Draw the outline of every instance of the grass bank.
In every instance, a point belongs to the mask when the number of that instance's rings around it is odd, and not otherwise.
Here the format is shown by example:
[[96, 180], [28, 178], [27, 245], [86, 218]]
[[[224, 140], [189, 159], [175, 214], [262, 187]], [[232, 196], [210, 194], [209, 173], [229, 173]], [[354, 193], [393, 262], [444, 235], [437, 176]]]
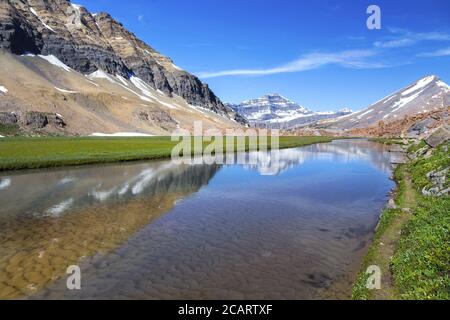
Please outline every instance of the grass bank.
[[[448, 212], [450, 205], [450, 197], [446, 196], [440, 197], [423, 196], [420, 191], [425, 187], [429, 186], [430, 182], [426, 176], [428, 172], [448, 168], [450, 164], [449, 143], [434, 150], [430, 157], [421, 157], [404, 165], [398, 166], [395, 171], [394, 176], [397, 183], [397, 188], [394, 199], [397, 207], [393, 209], [386, 209], [383, 213], [372, 244], [364, 260], [362, 268], [353, 288], [352, 299], [450, 299], [450, 216]], [[380, 267], [382, 272], [381, 290], [370, 290], [366, 288], [368, 276], [365, 271], [369, 265], [376, 265]], [[425, 145], [421, 143], [410, 147], [408, 152], [414, 152]]]
[[[177, 143], [171, 141], [170, 137], [121, 138], [63, 137], [41, 137], [37, 138], [16, 137], [12, 138], [0, 138], [0, 171], [9, 170], [45, 168], [76, 165], [142, 160], [161, 159], [170, 157], [172, 149]], [[329, 142], [334, 138], [328, 137], [280, 137], [280, 148], [287, 148], [298, 147], [318, 143]]]

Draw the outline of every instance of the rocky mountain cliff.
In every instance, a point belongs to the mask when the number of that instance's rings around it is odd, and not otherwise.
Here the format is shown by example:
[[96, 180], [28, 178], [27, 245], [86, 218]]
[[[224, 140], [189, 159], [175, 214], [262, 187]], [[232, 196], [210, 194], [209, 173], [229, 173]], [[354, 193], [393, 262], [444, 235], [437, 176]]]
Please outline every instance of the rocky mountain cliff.
[[0, 48], [16, 55], [31, 54], [39, 54], [45, 56], [54, 56], [67, 66], [83, 74], [87, 75], [100, 71], [115, 76], [120, 76], [126, 79], [130, 79], [134, 76], [142, 80], [151, 87], [162, 92], [169, 97], [180, 96], [192, 105], [209, 109], [222, 116], [244, 123], [244, 119], [223, 104], [217, 96], [203, 83], [196, 77], [174, 65], [172, 61], [159, 53], [139, 39], [121, 24], [106, 13], [92, 14], [83, 7], [66, 0], [2, 0], [0, 4]]
[[117, 134], [124, 135], [169, 135], [177, 128], [191, 130], [195, 121], [201, 120], [205, 129], [214, 128], [223, 129], [243, 126], [235, 121], [217, 113], [210, 109], [189, 104], [186, 100], [177, 95], [169, 96], [163, 92], [155, 89], [135, 75], [131, 75], [128, 79], [118, 74], [114, 75], [98, 70], [88, 75], [83, 74], [69, 67], [53, 55], [16, 55], [0, 50], [0, 135], [30, 134], [91, 135]]
[[277, 93], [268, 94], [256, 99], [248, 100], [238, 104], [226, 104], [231, 108], [247, 119], [252, 126], [286, 129], [307, 125], [318, 121], [322, 119], [333, 118], [351, 113], [351, 110], [346, 109], [336, 112], [314, 112], [284, 97]]

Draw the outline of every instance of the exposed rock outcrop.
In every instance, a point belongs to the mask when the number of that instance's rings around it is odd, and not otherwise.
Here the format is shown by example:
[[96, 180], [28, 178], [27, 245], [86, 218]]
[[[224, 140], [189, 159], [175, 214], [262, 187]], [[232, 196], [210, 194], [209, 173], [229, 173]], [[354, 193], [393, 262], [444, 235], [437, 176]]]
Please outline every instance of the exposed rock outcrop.
[[15, 124], [18, 122], [18, 118], [16, 114], [7, 112], [0, 112], [0, 124], [7, 125]]
[[439, 127], [450, 122], [450, 107], [424, 113], [409, 115], [394, 121], [387, 122], [381, 121], [375, 126], [350, 130], [347, 133], [358, 136], [363, 136], [382, 137], [393, 138], [400, 137], [416, 139], [423, 139], [428, 136], [430, 132]]
[[[60, 114], [48, 113], [35, 111], [31, 111], [23, 114], [17, 114], [13, 112], [0, 112], [0, 125], [13, 126], [19, 130], [19, 126], [26, 132], [30, 133], [41, 132], [41, 130], [49, 126], [55, 129], [61, 129], [66, 127], [66, 123]], [[9, 134], [15, 134], [10, 132], [9, 132]]]
[[[444, 124], [439, 127], [430, 131], [425, 131], [426, 135], [421, 138], [423, 139], [413, 141], [412, 144], [407, 145], [408, 153], [408, 158], [413, 161], [418, 161], [431, 158], [434, 159], [429, 164], [433, 170], [427, 173], [426, 176], [428, 182], [421, 190], [422, 194], [426, 196], [433, 196], [437, 197], [449, 195], [450, 193], [450, 188], [447, 177], [449, 170], [448, 161], [448, 143], [450, 136], [448, 129], [448, 125]], [[423, 121], [414, 127], [416, 128], [421, 128], [428, 122]]]
[[406, 151], [400, 146], [396, 144], [393, 144], [388, 146], [388, 150], [390, 153], [390, 159], [391, 163], [395, 165], [402, 164], [406, 163], [408, 159], [406, 153]]
[[410, 137], [418, 137], [426, 133], [433, 126], [434, 122], [435, 122], [433, 118], [427, 118], [425, 119], [420, 121], [415, 124], [408, 129], [407, 134]]
[[445, 169], [437, 171], [433, 171], [427, 174], [427, 178], [431, 181], [432, 187], [428, 188], [423, 188], [422, 193], [427, 196], [441, 196], [450, 194], [450, 189], [446, 184], [447, 175], [449, 170], [449, 168], [445, 168]]
[[450, 138], [450, 126], [448, 125], [442, 125], [433, 132], [425, 139], [426, 143], [432, 147], [436, 147], [441, 144], [449, 140]]
[[48, 125], [48, 119], [46, 115], [42, 113], [38, 112], [27, 112], [25, 117], [26, 125], [31, 126], [38, 129], [43, 128]]

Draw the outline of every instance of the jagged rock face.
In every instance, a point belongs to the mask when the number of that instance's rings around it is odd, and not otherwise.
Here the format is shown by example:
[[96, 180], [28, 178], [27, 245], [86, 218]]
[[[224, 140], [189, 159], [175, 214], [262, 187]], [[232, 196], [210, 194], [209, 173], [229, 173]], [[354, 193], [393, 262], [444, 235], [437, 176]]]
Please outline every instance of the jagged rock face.
[[43, 45], [42, 37], [40, 33], [35, 29], [33, 27], [18, 10], [7, 1], [2, 1], [0, 4], [0, 48], [8, 50], [15, 54], [20, 54], [24, 52], [29, 52], [36, 53], [40, 51]]
[[222, 104], [212, 91], [196, 77], [174, 65], [172, 61], [159, 53], [139, 39], [106, 13], [92, 15], [83, 7], [73, 4], [66, 0], [2, 0], [0, 4], [0, 47], [14, 54], [21, 54], [30, 53], [56, 56], [61, 61], [75, 70], [88, 75], [100, 69], [114, 75], [118, 74], [126, 78], [134, 74], [156, 89], [160, 90], [169, 96], [175, 94], [182, 97], [190, 104], [208, 108], [224, 116], [234, 119], [239, 122], [245, 123], [244, 119]]
[[[15, 54], [35, 53], [46, 55], [53, 54], [66, 64], [76, 70], [85, 73], [90, 73], [100, 69], [114, 74], [127, 75], [129, 71], [124, 63], [114, 53], [96, 26], [94, 18], [83, 8], [77, 9], [66, 0], [5, 0], [0, 5], [0, 16], [2, 28], [0, 32], [0, 47], [10, 51]], [[79, 20], [75, 18], [78, 14], [83, 18]]]

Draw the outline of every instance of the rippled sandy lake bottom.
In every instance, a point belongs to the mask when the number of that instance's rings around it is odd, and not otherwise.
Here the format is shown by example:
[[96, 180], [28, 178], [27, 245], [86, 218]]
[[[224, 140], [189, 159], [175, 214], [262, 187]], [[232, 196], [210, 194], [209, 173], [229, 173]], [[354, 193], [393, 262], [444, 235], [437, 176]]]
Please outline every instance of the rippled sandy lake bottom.
[[[264, 164], [248, 166], [194, 165], [176, 165], [168, 161], [83, 167], [0, 174], [0, 298], [95, 299], [99, 298], [130, 299], [287, 299], [348, 298], [352, 281], [370, 242], [380, 213], [392, 188], [389, 154], [378, 144], [362, 140], [346, 140], [281, 151], [281, 162], [269, 173]], [[82, 291], [69, 291], [66, 286], [67, 267], [74, 264], [79, 265], [82, 273]]]

